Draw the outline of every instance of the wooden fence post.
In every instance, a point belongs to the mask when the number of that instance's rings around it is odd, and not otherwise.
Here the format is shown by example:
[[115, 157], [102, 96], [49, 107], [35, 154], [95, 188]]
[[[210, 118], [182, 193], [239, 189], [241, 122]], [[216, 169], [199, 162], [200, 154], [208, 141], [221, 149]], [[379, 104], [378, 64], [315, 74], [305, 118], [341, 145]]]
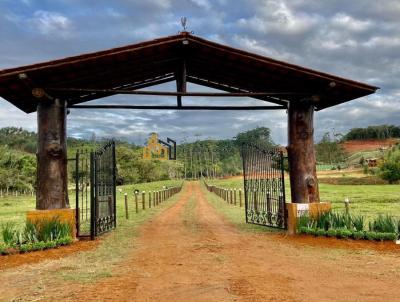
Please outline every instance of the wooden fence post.
[[129, 219], [128, 203], [128, 195], [126, 192], [124, 195], [125, 203], [126, 220], [127, 219]]
[[239, 206], [242, 207], [242, 192], [240, 188], [239, 191]]
[[142, 209], [145, 210], [146, 209], [145, 200], [145, 191], [143, 191], [142, 194]]
[[138, 193], [134, 193], [135, 197], [135, 203], [136, 213], [138, 213]]
[[235, 188], [233, 193], [234, 195], [234, 204], [236, 207], [237, 203], [236, 189], [236, 188]]
[[230, 204], [233, 204], [233, 189], [230, 189]]
[[148, 200], [149, 208], [150, 209], [152, 205], [151, 198], [151, 194], [149, 190], [149, 196]]

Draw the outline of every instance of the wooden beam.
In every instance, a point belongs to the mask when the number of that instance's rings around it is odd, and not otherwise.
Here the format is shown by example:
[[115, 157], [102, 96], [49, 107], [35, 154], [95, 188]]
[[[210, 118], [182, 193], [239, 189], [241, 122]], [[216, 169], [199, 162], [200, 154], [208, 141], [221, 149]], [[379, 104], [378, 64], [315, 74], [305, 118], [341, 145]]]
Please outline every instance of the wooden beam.
[[[184, 58], [183, 58], [180, 63], [177, 70], [176, 75], [177, 92], [184, 93], [188, 92], [187, 91], [187, 83], [186, 78], [187, 80], [186, 67], [186, 62]], [[179, 95], [177, 97], [177, 105], [178, 107], [182, 107], [182, 97], [183, 96]]]
[[142, 105], [71, 105], [67, 108], [78, 109], [142, 109], [165, 110], [221, 110], [219, 111], [228, 110], [284, 110], [288, 109], [284, 106], [184, 106], [180, 107], [176, 106]]
[[37, 165], [37, 189], [36, 210], [58, 209], [69, 208], [67, 180], [67, 157], [66, 134], [66, 102], [57, 99], [52, 101], [39, 102], [37, 110], [38, 126], [38, 142]]
[[289, 142], [288, 149], [289, 169], [290, 173], [291, 195], [293, 203], [308, 203], [319, 202], [319, 193], [317, 176], [316, 171], [316, 162], [313, 137], [314, 133], [313, 122], [314, 108], [312, 100], [305, 100], [300, 102], [291, 102], [288, 109], [288, 138]]
[[[173, 81], [175, 76], [171, 75], [167, 75], [166, 77], [158, 77], [153, 79], [135, 83], [128, 85], [124, 85], [117, 88], [120, 89], [132, 89], [132, 90], [145, 88], [151, 86], [157, 85]], [[79, 97], [67, 99], [68, 103], [79, 103], [88, 101], [100, 98], [102, 98], [114, 95], [116, 93], [107, 92], [109, 93], [90, 93], [86, 95]]]
[[52, 91], [71, 92], [94, 93], [110, 93], [117, 94], [138, 95], [161, 96], [176, 96], [207, 97], [241, 97], [264, 96], [287, 96], [294, 95], [298, 97], [299, 93], [293, 92], [249, 92], [227, 93], [218, 93], [196, 92], [179, 92], [157, 91], [139, 91], [124, 89], [102, 89], [80, 88], [62, 88], [48, 87], [47, 90]]
[[[222, 84], [217, 82], [204, 79], [197, 77], [192, 76], [188, 76], [187, 78], [189, 82], [200, 85], [212, 88], [221, 90], [232, 93], [243, 92], [249, 92], [245, 90], [237, 87], [234, 87]], [[283, 105], [287, 105], [288, 101], [287, 100], [283, 100], [277, 96], [273, 97], [269, 96], [254, 96], [253, 94], [252, 98], [258, 99], [264, 101], [278, 104]]]

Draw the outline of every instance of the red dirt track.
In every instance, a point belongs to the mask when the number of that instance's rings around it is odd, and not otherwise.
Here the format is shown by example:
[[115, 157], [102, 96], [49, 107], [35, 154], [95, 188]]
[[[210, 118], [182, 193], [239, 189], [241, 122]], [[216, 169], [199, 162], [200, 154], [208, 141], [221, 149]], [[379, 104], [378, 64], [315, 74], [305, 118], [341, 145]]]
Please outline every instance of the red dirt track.
[[[186, 184], [177, 203], [142, 226], [135, 247], [123, 261], [113, 268], [112, 276], [93, 283], [73, 285], [53, 284], [45, 296], [36, 301], [195, 301], [386, 301], [400, 301], [398, 294], [400, 282], [400, 251], [382, 245], [366, 244], [358, 244], [356, 249], [349, 248], [352, 244], [329, 240], [314, 244], [318, 239], [300, 237], [292, 238], [270, 233], [252, 233], [240, 231], [221, 216], [207, 201], [206, 191], [196, 181]], [[0, 300], [7, 287], [0, 275]], [[18, 287], [14, 280], [9, 280], [13, 287]]]

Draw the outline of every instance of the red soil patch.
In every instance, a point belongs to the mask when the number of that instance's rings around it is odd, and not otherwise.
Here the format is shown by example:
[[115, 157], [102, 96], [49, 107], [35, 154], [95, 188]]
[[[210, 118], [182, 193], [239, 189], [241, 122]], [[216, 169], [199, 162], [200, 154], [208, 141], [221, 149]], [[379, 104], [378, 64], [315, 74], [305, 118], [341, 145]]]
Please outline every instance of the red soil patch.
[[94, 248], [99, 244], [100, 240], [94, 241], [90, 241], [85, 240], [79, 241], [67, 246], [62, 246], [54, 249], [50, 249], [42, 251], [36, 251], [23, 254], [19, 254], [11, 255], [0, 256], [0, 270], [15, 267], [26, 264], [32, 264], [51, 259], [57, 259], [68, 256], [74, 253], [84, 251], [90, 250]]
[[381, 148], [388, 148], [392, 146], [397, 142], [400, 140], [394, 139], [388, 139], [384, 140], [353, 140], [342, 143], [342, 145], [347, 153], [353, 153], [363, 151], [369, 151], [378, 150]]

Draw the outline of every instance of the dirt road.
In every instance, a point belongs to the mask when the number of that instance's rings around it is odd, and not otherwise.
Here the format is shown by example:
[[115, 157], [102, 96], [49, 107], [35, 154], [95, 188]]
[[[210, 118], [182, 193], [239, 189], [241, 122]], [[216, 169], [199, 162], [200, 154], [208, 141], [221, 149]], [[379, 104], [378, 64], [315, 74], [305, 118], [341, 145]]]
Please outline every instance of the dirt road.
[[62, 289], [62, 284], [52, 284], [47, 296], [36, 300], [43, 301], [174, 301], [361, 301], [400, 301], [399, 291], [400, 285], [400, 255], [395, 253], [381, 253], [370, 250], [355, 250], [299, 245], [292, 241], [283, 239], [277, 240], [277, 236], [272, 234], [256, 234], [239, 231], [229, 223], [207, 202], [205, 190], [199, 184], [193, 182], [186, 185], [178, 202], [151, 221], [143, 225], [135, 247], [123, 262], [114, 267], [112, 277], [106, 278], [93, 284], [81, 284], [74, 286], [70, 283]]

